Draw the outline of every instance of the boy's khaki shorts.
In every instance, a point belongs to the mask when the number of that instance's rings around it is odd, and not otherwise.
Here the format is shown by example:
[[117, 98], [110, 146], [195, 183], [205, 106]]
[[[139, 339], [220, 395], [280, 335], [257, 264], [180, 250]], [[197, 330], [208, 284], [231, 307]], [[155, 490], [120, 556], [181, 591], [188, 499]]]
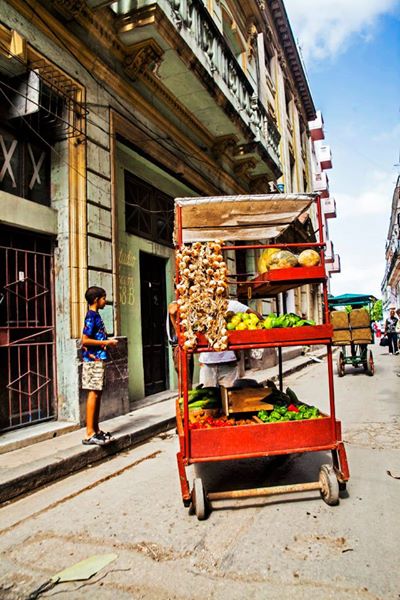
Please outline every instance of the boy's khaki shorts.
[[239, 377], [239, 369], [236, 362], [229, 363], [200, 364], [199, 383], [206, 387], [216, 387], [221, 385], [225, 387], [233, 387], [235, 382]]
[[105, 366], [103, 361], [94, 361], [90, 362], [84, 361], [82, 367], [82, 389], [88, 390], [101, 391], [103, 390], [105, 370]]

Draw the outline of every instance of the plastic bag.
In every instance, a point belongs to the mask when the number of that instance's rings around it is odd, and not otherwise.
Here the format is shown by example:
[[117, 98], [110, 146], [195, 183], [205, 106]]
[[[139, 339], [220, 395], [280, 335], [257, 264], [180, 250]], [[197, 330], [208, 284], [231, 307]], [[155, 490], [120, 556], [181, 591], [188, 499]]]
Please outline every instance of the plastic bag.
[[380, 341], [379, 345], [384, 347], [389, 346], [389, 341], [387, 336], [385, 334], [380, 340]]

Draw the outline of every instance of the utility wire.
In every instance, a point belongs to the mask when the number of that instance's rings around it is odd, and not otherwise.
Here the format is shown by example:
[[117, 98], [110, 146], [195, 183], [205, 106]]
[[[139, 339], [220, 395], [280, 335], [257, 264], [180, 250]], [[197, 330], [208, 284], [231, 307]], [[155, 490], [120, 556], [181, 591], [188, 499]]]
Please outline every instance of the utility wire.
[[[27, 121], [24, 117], [20, 117], [23, 121], [44, 144], [55, 154], [59, 157], [64, 164], [75, 171], [79, 176], [83, 177], [97, 189], [100, 191], [104, 190], [92, 181], [85, 175], [84, 175], [67, 161], [63, 157], [46, 139], [38, 133], [34, 127], [32, 127], [28, 120]], [[159, 214], [161, 213], [166, 215], [166, 214], [174, 212], [174, 209], [162, 210], [154, 210], [148, 209], [137, 204], [126, 202], [128, 206], [136, 207], [148, 213]], [[9, 98], [4, 90], [0, 86], [0, 91], [9, 103], [17, 110], [17, 108], [10, 98]]]
[[[161, 139], [185, 156], [186, 160], [190, 157], [210, 167], [210, 163], [199, 157], [182, 152], [182, 149], [171, 144], [171, 138], [155, 138], [152, 129], [141, 121], [136, 114], [131, 111], [115, 94], [104, 85], [102, 81], [97, 78], [94, 74], [79, 58], [71, 49], [52, 29], [49, 25], [35, 9], [28, 0], [27, 2], [32, 12], [45, 26], [52, 35], [82, 67], [96, 83], [101, 88], [112, 98], [117, 102], [117, 104], [133, 118], [136, 124], [141, 131], [149, 136], [152, 140], [157, 141]], [[215, 182], [211, 181], [207, 178], [205, 178], [214, 188]], [[196, 170], [197, 168], [192, 163], [188, 163]]]

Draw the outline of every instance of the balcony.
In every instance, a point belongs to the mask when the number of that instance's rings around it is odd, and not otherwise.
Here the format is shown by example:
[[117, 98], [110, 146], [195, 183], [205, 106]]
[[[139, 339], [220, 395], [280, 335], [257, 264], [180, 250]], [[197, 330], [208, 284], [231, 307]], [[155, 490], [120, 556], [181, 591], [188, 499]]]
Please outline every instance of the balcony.
[[388, 285], [395, 288], [399, 285], [400, 281], [400, 241], [397, 242], [392, 249], [392, 253], [390, 259], [387, 261], [385, 277]]
[[335, 253], [337, 254], [334, 254], [334, 258], [333, 262], [329, 263], [326, 264], [326, 269], [330, 277], [332, 274], [336, 274], [341, 272], [341, 263], [339, 254]]
[[317, 111], [316, 118], [308, 123], [311, 136], [311, 138], [314, 142], [316, 141], [323, 140], [325, 136], [324, 135], [324, 122], [321, 111]]
[[325, 218], [336, 218], [337, 214], [336, 213], [336, 202], [334, 198], [333, 197], [329, 197], [327, 198], [323, 198], [321, 202], [323, 214], [325, 215]]
[[[173, 113], [172, 118], [182, 125], [180, 113], [184, 113], [187, 121], [191, 122], [193, 130], [213, 137], [219, 153], [229, 150], [238, 164], [233, 166], [238, 175], [248, 175], [255, 178], [265, 176], [275, 180], [282, 174], [279, 153], [280, 134], [274, 122], [258, 99], [256, 90], [252, 85], [213, 19], [201, 0], [159, 0], [151, 2], [122, 1], [111, 4], [114, 12], [114, 28], [118, 38], [128, 52], [124, 72], [134, 80], [139, 79], [154, 89], [152, 93], [158, 106], [160, 99], [167, 101]], [[95, 9], [105, 5], [104, 1], [88, 0], [87, 4]], [[151, 69], [143, 69], [143, 60], [152, 62]]]
[[329, 198], [329, 180], [325, 172], [320, 172], [322, 173], [317, 173], [313, 174], [313, 191], [320, 194], [321, 198]]
[[334, 262], [334, 246], [332, 241], [331, 240], [327, 240], [326, 242], [325, 259], [326, 264], [333, 264]]
[[322, 170], [332, 169], [332, 155], [331, 150], [329, 145], [322, 145], [316, 144], [316, 153], [318, 161], [320, 164], [321, 171]]

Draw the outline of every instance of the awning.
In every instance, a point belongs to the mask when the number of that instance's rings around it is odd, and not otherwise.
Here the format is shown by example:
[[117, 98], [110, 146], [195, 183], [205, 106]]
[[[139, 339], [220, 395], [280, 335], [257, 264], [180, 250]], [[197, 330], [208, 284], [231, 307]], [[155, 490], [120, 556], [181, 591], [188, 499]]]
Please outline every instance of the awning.
[[177, 198], [175, 200], [175, 236], [177, 236], [177, 207], [181, 207], [182, 229], [183, 243], [191, 243], [197, 241], [210, 241], [218, 239], [225, 241], [270, 240], [279, 237], [287, 228], [308, 211], [316, 196], [315, 194], [270, 194], [268, 195], [253, 195]]
[[349, 305], [355, 308], [366, 305], [367, 304], [376, 302], [378, 299], [371, 294], [345, 294], [334, 297], [334, 296], [328, 297], [328, 303], [330, 307], [341, 306], [345, 306]]

